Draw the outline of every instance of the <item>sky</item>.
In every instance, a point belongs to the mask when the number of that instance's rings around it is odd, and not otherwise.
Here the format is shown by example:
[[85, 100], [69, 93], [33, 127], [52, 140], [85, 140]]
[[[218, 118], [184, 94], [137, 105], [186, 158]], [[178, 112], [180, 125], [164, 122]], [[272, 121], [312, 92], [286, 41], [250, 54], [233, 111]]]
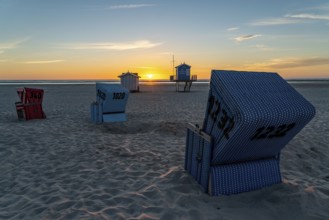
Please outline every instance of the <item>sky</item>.
[[127, 71], [139, 73], [142, 79], [168, 79], [175, 69], [173, 67], [185, 62], [191, 66], [191, 73], [198, 75], [198, 79], [209, 79], [212, 69], [231, 70], [276, 72], [286, 79], [299, 78], [329, 78], [329, 0], [206, 0], [58, 0], [54, 1], [38, 0], [0, 0], [0, 80], [84, 80], [117, 79], [118, 75]]

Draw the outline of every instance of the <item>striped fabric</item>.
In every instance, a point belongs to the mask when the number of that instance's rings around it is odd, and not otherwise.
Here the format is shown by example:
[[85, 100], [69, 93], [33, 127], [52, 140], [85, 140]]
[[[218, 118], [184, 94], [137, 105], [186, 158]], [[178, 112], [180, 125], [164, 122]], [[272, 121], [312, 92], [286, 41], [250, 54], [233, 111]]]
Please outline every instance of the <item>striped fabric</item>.
[[[279, 163], [279, 155], [282, 148], [315, 116], [315, 108], [301, 95], [281, 77], [277, 73], [212, 70], [210, 88], [204, 122], [201, 130], [189, 126], [186, 145], [185, 169], [195, 178], [210, 195], [229, 195], [254, 190], [277, 183], [281, 182]], [[203, 153], [201, 161], [199, 152]], [[210, 141], [206, 142], [205, 137]]]
[[210, 181], [209, 194], [215, 196], [224, 195], [228, 195], [241, 193], [259, 189], [264, 187], [273, 185], [281, 182], [280, 168], [278, 159], [272, 158], [274, 159], [259, 160], [226, 165], [216, 166], [211, 166], [210, 177]]
[[[204, 130], [214, 138], [214, 149], [212, 162], [215, 164], [224, 164], [270, 157], [276, 156], [285, 145], [312, 119], [315, 114], [315, 108], [283, 79], [277, 73], [251, 72], [221, 71], [213, 70], [211, 78], [211, 93], [216, 103], [212, 109], [207, 109], [207, 113], [206, 117], [207, 123]], [[220, 110], [218, 112], [218, 106], [220, 106]], [[215, 124], [210, 127], [209, 124]]]

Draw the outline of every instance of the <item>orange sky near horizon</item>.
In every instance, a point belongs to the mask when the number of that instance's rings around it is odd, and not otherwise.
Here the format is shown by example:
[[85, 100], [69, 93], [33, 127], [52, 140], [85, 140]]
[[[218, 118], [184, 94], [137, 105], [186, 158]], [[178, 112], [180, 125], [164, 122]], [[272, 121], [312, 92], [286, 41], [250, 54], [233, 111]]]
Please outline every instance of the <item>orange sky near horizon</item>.
[[121, 73], [128, 71], [138, 73], [142, 80], [169, 80], [169, 76], [173, 74], [173, 54], [175, 67], [184, 62], [191, 66], [191, 74], [198, 75], [198, 79], [209, 79], [212, 69], [277, 72], [284, 78], [329, 78], [329, 4], [327, 0], [310, 1], [306, 0], [267, 1], [255, 0], [245, 5], [245, 0], [219, 1], [212, 1], [205, 3], [201, 1], [166, 1], [144, 0], [139, 3], [133, 0], [123, 2], [94, 0], [66, 1], [62, 0], [52, 1], [36, 0], [32, 2], [20, 0], [2, 0], [0, 4], [0, 80], [116, 80]]
[[[127, 71], [138, 73], [142, 80], [169, 80], [170, 75], [173, 73], [173, 67], [171, 66], [159, 68], [157, 67], [145, 66], [126, 68], [116, 67], [108, 68], [106, 64], [101, 65], [99, 64], [94, 66], [84, 63], [71, 64], [63, 62], [56, 63], [44, 63], [40, 64], [36, 63], [26, 64], [4, 65], [1, 66], [1, 75], [0, 80], [119, 80], [118, 76]], [[209, 67], [194, 67], [192, 64], [188, 63], [191, 67], [191, 75], [198, 75], [198, 79], [202, 79], [206, 80], [210, 78], [212, 68], [213, 69], [249, 71], [256, 71], [277, 72], [284, 78], [288, 79], [293, 78], [328, 78], [328, 66], [318, 66], [300, 67], [284, 69], [275, 69], [265, 68], [258, 65], [245, 67], [228, 65]]]

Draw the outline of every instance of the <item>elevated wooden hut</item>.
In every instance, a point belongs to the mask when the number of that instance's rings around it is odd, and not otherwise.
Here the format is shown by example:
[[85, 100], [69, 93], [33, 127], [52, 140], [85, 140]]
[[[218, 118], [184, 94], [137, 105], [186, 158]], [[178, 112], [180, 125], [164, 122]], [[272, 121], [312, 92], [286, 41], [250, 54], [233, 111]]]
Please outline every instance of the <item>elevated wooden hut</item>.
[[191, 66], [187, 64], [183, 63], [175, 67], [176, 71], [176, 74], [171, 76], [170, 77], [170, 81], [176, 82], [176, 91], [180, 91], [180, 85], [182, 82], [184, 86], [183, 89], [184, 92], [189, 92], [193, 81], [197, 81], [197, 75], [191, 75]]

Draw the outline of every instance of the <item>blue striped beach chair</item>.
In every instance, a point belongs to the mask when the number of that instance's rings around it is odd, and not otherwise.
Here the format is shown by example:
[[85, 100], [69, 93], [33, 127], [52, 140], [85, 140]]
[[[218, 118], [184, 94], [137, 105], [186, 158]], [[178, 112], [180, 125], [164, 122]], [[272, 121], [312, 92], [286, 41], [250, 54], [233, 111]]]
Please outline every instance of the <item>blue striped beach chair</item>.
[[277, 73], [212, 70], [209, 95], [203, 126], [199, 127], [192, 124], [188, 124], [187, 133], [185, 159], [185, 168], [201, 186], [204, 191], [214, 196], [236, 194], [255, 190], [281, 182], [280, 165], [280, 150], [315, 116], [315, 108], [300, 94], [282, 78]]
[[127, 89], [122, 86], [118, 84], [104, 83], [96, 83], [96, 102], [91, 103], [91, 118], [92, 122], [96, 123], [109, 122], [119, 122], [126, 121], [126, 117], [125, 110], [128, 99], [129, 93]]

